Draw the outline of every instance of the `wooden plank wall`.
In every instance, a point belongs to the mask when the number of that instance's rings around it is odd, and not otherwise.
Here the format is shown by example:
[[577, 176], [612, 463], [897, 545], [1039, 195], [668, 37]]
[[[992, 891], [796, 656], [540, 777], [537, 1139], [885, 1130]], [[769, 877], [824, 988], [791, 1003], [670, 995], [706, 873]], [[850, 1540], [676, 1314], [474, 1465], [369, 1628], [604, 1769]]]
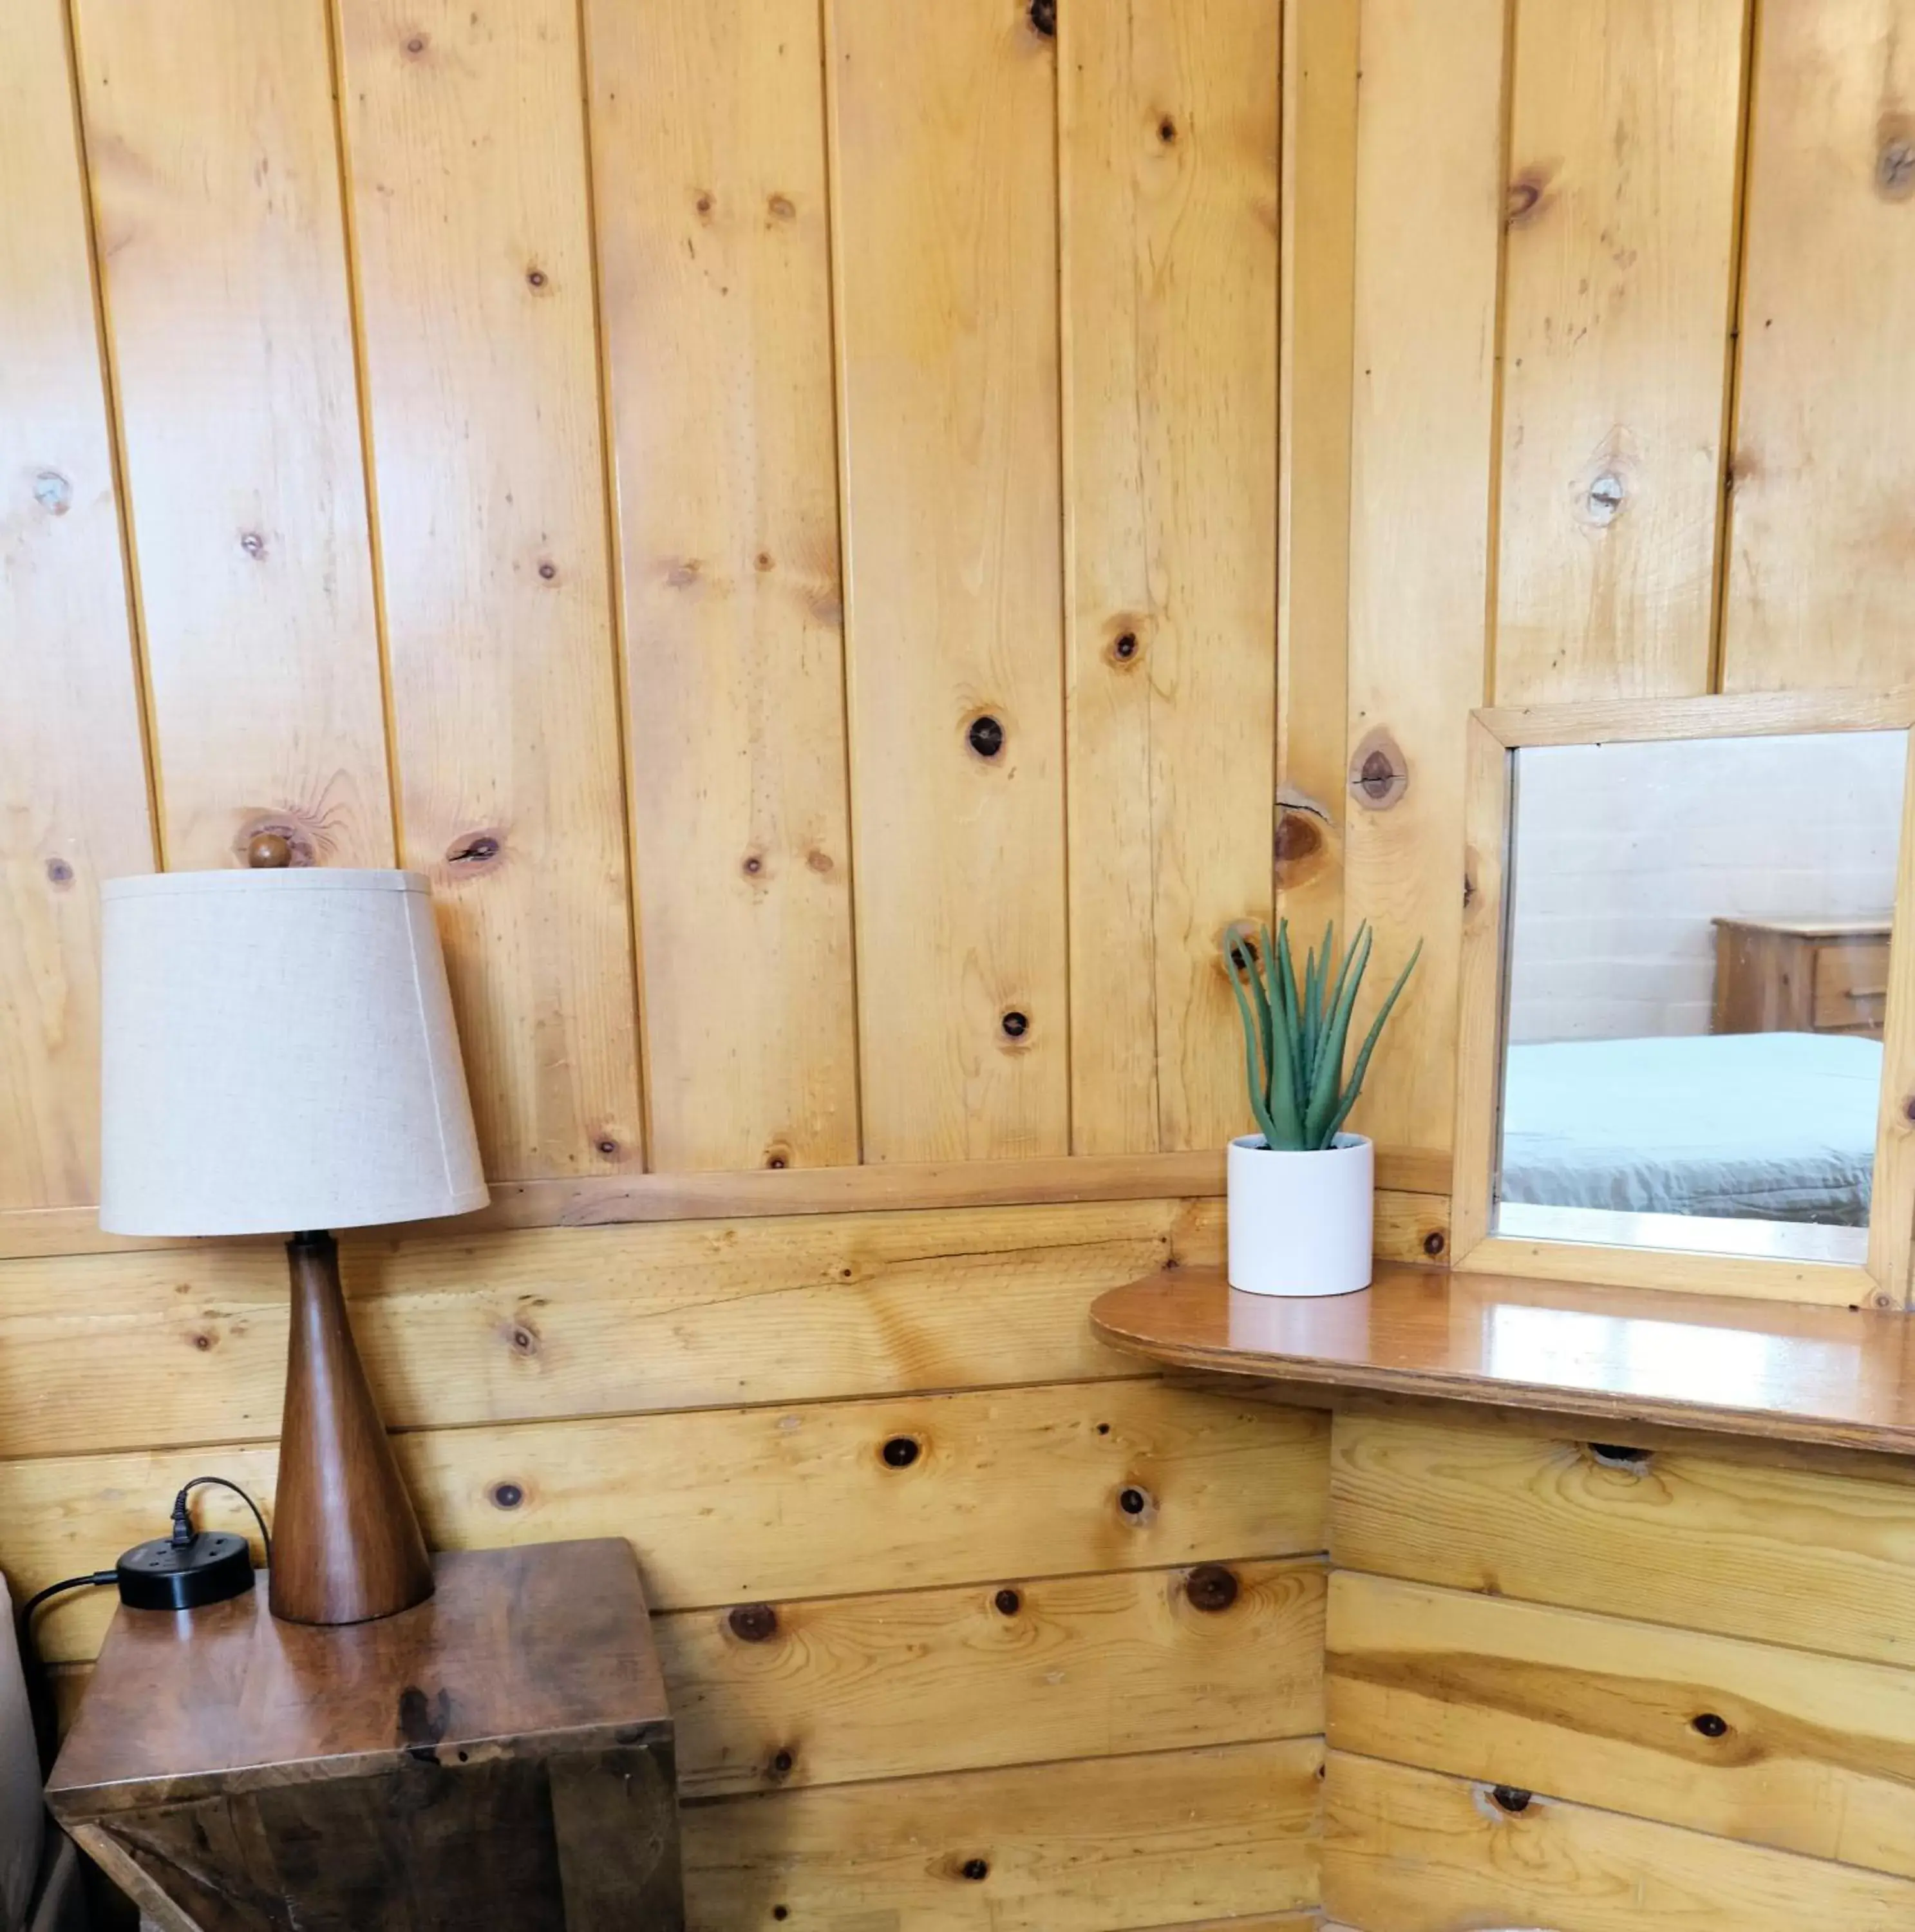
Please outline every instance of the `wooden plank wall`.
[[1915, 1780], [1915, 1652], [1905, 1606], [1915, 1584], [1907, 1459], [1821, 1454], [1660, 1434], [1593, 1445], [1536, 1419], [1398, 1409], [1338, 1414], [1333, 1425], [1325, 1906], [1355, 1932], [1450, 1932], [1460, 1925], [1545, 1924], [1565, 1932], [1629, 1932], [1646, 1924], [1693, 1926], [1698, 1932], [1782, 1932], [1809, 1923], [1884, 1932], [1915, 1912], [1915, 1865], [1905, 1828]]
[[[496, 1204], [466, 1226], [357, 1237], [347, 1264], [369, 1358], [435, 1538], [465, 1544], [610, 1530], [640, 1550], [686, 1726], [694, 1916], [715, 1932], [770, 1913], [901, 1915], [925, 1927], [1287, 1926], [1315, 1888], [1325, 1428], [1308, 1416], [1170, 1391], [1088, 1342], [1083, 1311], [1101, 1287], [1220, 1246], [1221, 1141], [1240, 1121], [1218, 934], [1238, 918], [1371, 919], [1381, 985], [1419, 938], [1425, 958], [1360, 1118], [1382, 1142], [1383, 1251], [1439, 1256], [1447, 1229], [1466, 712], [1476, 703], [1907, 680], [1915, 399], [1901, 344], [1915, 256], [1915, 0], [990, 1], [917, 19], [876, 2], [288, 1], [17, 0], [0, 20], [0, 1558], [16, 1588], [92, 1566], [149, 1531], [181, 1478], [210, 1468], [269, 1487], [284, 1319], [280, 1257], [269, 1245], [133, 1246], [94, 1232], [97, 886], [117, 872], [230, 864], [251, 830], [280, 827], [306, 862], [414, 866], [437, 891]], [[1404, 1771], [1346, 1780], [1338, 1804], [1451, 1856], [1662, 1882], [1675, 1829], [1716, 1834], [1736, 1909], [1866, 1926], [1905, 1894], [1803, 1890], [1803, 1857], [1894, 1868], [1870, 1765], [1840, 1766], [1854, 1822], [1842, 1843], [1739, 1826], [1731, 1790], [1626, 1825], [1601, 1755], [1516, 1853], [1435, 1744]], [[1479, 1587], [1410, 1568], [1417, 1523], [1399, 1498], [1372, 1568], [1435, 1592]], [[45, 1624], [72, 1688], [98, 1638], [102, 1606], [76, 1600]], [[1845, 1544], [1827, 1573], [1854, 1596], [1847, 1666], [1889, 1670]], [[1556, 1670], [1584, 1634], [1512, 1624], [1479, 1641]], [[1449, 1908], [1436, 1886], [1343, 1913], [1377, 1932]], [[1803, 1692], [1894, 1714], [1874, 1678], [1817, 1678]], [[1725, 1644], [1809, 1642], [1668, 1608]]]
[[[1220, 934], [1273, 910], [1281, 232], [1302, 225], [1279, 189], [1285, 20], [1276, 0], [1077, 8], [1005, 0], [916, 16], [872, 0], [26, 0], [0, 13], [0, 1558], [16, 1594], [97, 1564], [153, 1530], [184, 1478], [217, 1472], [270, 1496], [285, 1340], [283, 1258], [272, 1243], [133, 1244], [94, 1231], [97, 885], [151, 867], [229, 866], [259, 827], [283, 830], [302, 863], [411, 866], [434, 886], [495, 1208], [464, 1225], [355, 1234], [345, 1253], [358, 1331], [433, 1540], [448, 1546], [615, 1533], [638, 1550], [680, 1718], [692, 1922], [710, 1932], [781, 1920], [1062, 1931], [1221, 1924], [1298, 1932], [1317, 1903], [1327, 1426], [1320, 1416], [1177, 1392], [1091, 1342], [1084, 1311], [1103, 1288], [1221, 1248], [1221, 1143], [1245, 1121]], [[1447, 1225], [1438, 1174], [1386, 1163], [1385, 1245], [1413, 1252]], [[61, 1599], [40, 1630], [70, 1702], [110, 1611], [105, 1594]], [[1290, 29], [1335, 40], [1343, 0], [1303, 0]], [[1335, 442], [1344, 402], [1299, 403], [1298, 434]]]
[[[1898, 346], [1915, 248], [1915, 8], [1903, 0], [1463, 0], [1444, 8], [1356, 0], [1361, 71], [1353, 147], [1354, 361], [1347, 702], [1340, 715], [1291, 717], [1292, 765], [1347, 771], [1341, 896], [1348, 916], [1375, 921], [1384, 965], [1425, 940], [1413, 1024], [1422, 1050], [1383, 1058], [1357, 1118], [1387, 1144], [1447, 1155], [1454, 1112], [1455, 968], [1468, 866], [1462, 835], [1462, 730], [1472, 704], [1900, 684], [1915, 676], [1911, 448], [1915, 394]], [[1317, 875], [1310, 903], [1323, 906], [1334, 892]], [[1334, 135], [1315, 155], [1334, 166]]]

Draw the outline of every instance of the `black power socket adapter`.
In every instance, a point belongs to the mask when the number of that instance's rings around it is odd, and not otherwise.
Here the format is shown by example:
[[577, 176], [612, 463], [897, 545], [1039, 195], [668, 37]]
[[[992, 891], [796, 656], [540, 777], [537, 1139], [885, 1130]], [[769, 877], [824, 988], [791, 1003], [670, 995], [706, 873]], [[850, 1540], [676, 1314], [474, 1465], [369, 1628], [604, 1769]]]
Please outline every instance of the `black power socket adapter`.
[[124, 1552], [117, 1561], [115, 1578], [122, 1604], [134, 1609], [175, 1610], [193, 1609], [233, 1598], [256, 1587], [252, 1557], [246, 1538], [225, 1532], [198, 1532], [181, 1541], [176, 1537], [151, 1540]]

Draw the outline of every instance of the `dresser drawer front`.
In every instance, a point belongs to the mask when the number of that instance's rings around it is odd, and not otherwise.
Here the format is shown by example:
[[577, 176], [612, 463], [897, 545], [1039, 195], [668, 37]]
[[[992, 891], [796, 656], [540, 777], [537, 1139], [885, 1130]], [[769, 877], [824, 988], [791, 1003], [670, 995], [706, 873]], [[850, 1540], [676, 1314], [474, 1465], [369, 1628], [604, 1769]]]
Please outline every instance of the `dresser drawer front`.
[[1341, 1571], [1332, 1580], [1329, 1626], [1329, 1743], [1334, 1750], [1397, 1760], [1490, 1785], [1525, 1790], [1727, 1838], [1915, 1878], [1915, 1672], [1802, 1650]]
[[1629, 1442], [1624, 1424], [1611, 1425], [1621, 1443], [1599, 1448], [1489, 1420], [1452, 1424], [1338, 1414], [1332, 1432], [1332, 1566], [1896, 1664], [1915, 1666], [1915, 1484], [1885, 1459], [1882, 1479], [1766, 1462], [1759, 1451], [1725, 1452], [1714, 1444], [1660, 1449], [1637, 1460], [1614, 1453]]
[[1817, 946], [1814, 972], [1813, 1023], [1816, 1030], [1881, 1033], [1885, 1015], [1890, 948], [1887, 940], [1830, 941]]

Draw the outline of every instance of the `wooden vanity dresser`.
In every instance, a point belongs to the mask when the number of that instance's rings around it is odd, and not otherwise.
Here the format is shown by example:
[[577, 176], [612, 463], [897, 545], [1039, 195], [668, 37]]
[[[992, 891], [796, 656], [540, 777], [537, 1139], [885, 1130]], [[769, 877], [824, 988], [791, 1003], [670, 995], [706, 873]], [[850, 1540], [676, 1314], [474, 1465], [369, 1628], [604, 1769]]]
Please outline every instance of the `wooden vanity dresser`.
[[1233, 1294], [1216, 1270], [1180, 1268], [1105, 1294], [1092, 1318], [1102, 1340], [1227, 1393], [1331, 1411], [1323, 1905], [1332, 1924], [1365, 1932], [1447, 1932], [1518, 1924], [1561, 1931], [1886, 1932], [1915, 1925], [1915, 1333], [1903, 1315], [1385, 1267], [1364, 1294], [1293, 1302]]

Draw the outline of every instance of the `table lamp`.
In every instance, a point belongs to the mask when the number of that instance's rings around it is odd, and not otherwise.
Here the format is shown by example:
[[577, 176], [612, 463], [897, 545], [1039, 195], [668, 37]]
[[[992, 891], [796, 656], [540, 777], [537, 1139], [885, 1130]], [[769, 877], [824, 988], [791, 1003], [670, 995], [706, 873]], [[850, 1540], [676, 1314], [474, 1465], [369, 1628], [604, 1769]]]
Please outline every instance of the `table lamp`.
[[286, 1234], [292, 1288], [290, 1333], [269, 1586], [272, 1613], [298, 1623], [339, 1625], [387, 1616], [426, 1599], [433, 1586], [424, 1540], [352, 1340], [331, 1229], [457, 1214], [487, 1202], [427, 881], [403, 871], [289, 867], [286, 841], [265, 834], [248, 850], [253, 869], [171, 873], [107, 881], [103, 890], [101, 1228], [138, 1236]]

